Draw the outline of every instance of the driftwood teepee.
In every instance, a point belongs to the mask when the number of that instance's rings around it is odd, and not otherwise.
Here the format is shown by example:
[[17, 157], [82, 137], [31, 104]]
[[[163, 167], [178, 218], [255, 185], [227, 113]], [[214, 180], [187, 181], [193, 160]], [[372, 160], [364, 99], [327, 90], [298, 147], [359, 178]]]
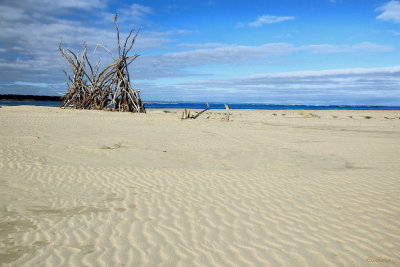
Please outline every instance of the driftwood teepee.
[[114, 15], [114, 22], [116, 26], [118, 46], [118, 58], [115, 58], [111, 51], [101, 44], [97, 44], [96, 48], [101, 47], [105, 49], [113, 58], [113, 63], [109, 65], [100, 71], [100, 61], [93, 65], [90, 63], [86, 54], [87, 48], [86, 43], [84, 43], [84, 48], [80, 57], [68, 48], [68, 56], [61, 47], [61, 39], [59, 46], [60, 53], [68, 62], [72, 69], [73, 74], [71, 77], [66, 71], [68, 91], [64, 97], [61, 107], [67, 108], [86, 109], [91, 109], [132, 112], [140, 112], [145, 113], [146, 111], [138, 90], [134, 90], [131, 85], [128, 67], [139, 55], [137, 53], [129, 57], [128, 54], [132, 48], [139, 31], [131, 30], [122, 48], [120, 44], [119, 31], [117, 20], [117, 15]]

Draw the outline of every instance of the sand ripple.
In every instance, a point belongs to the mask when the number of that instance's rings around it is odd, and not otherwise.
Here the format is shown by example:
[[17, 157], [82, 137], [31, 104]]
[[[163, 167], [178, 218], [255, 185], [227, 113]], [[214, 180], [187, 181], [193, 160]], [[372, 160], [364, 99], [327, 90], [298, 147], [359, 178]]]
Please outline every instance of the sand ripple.
[[[368, 260], [390, 260], [383, 264], [394, 266], [400, 262], [400, 201], [399, 166], [393, 158], [400, 147], [399, 141], [390, 135], [365, 132], [356, 137], [345, 131], [327, 130], [317, 125], [293, 129], [283, 123], [279, 126], [269, 126], [251, 119], [222, 125], [223, 120], [190, 122], [194, 136], [181, 121], [169, 118], [173, 128], [155, 128], [154, 122], [162, 123], [162, 114], [150, 114], [149, 122], [142, 118], [108, 113], [98, 116], [91, 113], [76, 111], [67, 116], [55, 127], [58, 117], [47, 110], [38, 110], [37, 119], [33, 119], [30, 134], [25, 130], [17, 135], [18, 127], [2, 117], [2, 123], [10, 127], [9, 133], [1, 129], [0, 166], [0, 263], [5, 266], [285, 266], [362, 266], [369, 264]], [[94, 125], [99, 133], [96, 138], [86, 138], [84, 144], [75, 140], [77, 132], [76, 128], [61, 131], [59, 127], [66, 122], [83, 127], [84, 136], [89, 136]], [[102, 125], [103, 121], [114, 123], [120, 132], [112, 136]], [[119, 149], [105, 149], [101, 146], [111, 146], [128, 136], [132, 138]], [[132, 120], [143, 126], [139, 133], [125, 125]], [[151, 142], [144, 143], [138, 141], [145, 133]], [[178, 142], [174, 144], [162, 141], [169, 138]], [[143, 158], [135, 158], [136, 153], [142, 153]], [[22, 117], [17, 112], [13, 113], [9, 116]], [[173, 139], [177, 130], [180, 138]], [[39, 129], [48, 125], [49, 131]], [[131, 130], [126, 134], [124, 126]], [[155, 129], [160, 133], [151, 133]]]

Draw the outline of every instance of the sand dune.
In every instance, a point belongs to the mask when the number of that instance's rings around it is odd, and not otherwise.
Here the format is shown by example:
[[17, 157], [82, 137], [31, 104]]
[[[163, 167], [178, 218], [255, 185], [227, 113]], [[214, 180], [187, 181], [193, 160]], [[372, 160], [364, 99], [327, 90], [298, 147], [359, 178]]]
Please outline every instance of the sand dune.
[[0, 264], [6, 266], [298, 266], [367, 266], [371, 264], [395, 266], [400, 264], [400, 124], [400, 111], [254, 111], [234, 110], [229, 123], [224, 118], [223, 111], [213, 110], [194, 120], [180, 120], [181, 110], [151, 110], [146, 114], [133, 114], [37, 107], [1, 107], [0, 112]]

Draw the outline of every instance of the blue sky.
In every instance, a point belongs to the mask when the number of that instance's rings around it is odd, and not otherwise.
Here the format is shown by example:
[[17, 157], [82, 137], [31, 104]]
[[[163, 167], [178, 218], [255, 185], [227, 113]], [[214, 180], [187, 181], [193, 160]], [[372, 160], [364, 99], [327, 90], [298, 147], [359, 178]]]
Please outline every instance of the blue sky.
[[66, 91], [66, 81], [62, 70], [69, 68], [58, 50], [59, 37], [63, 37], [63, 46], [77, 52], [81, 51], [83, 42], [87, 41], [90, 58], [94, 61], [101, 59], [104, 65], [111, 60], [103, 51], [92, 51], [98, 42], [113, 50], [116, 46], [115, 29], [112, 20], [113, 13], [118, 13], [122, 37], [132, 28], [142, 27], [136, 43], [135, 52], [142, 55], [130, 66], [134, 87], [143, 91], [142, 96], [145, 101], [190, 101], [267, 103], [280, 104], [349, 104], [372, 105], [400, 105], [400, 1], [342, 0], [225, 1], [165, 1], [71, 0], [67, 1], [45, 0], [2, 0], [0, 4], [0, 83], [0, 93], [55, 95]]

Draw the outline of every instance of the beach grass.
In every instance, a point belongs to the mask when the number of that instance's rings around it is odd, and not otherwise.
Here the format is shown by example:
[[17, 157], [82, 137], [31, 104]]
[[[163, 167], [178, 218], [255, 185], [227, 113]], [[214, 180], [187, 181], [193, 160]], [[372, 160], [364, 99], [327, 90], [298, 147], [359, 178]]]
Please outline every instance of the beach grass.
[[316, 114], [310, 113], [309, 112], [309, 116], [315, 118], [320, 118], [320, 116]]

